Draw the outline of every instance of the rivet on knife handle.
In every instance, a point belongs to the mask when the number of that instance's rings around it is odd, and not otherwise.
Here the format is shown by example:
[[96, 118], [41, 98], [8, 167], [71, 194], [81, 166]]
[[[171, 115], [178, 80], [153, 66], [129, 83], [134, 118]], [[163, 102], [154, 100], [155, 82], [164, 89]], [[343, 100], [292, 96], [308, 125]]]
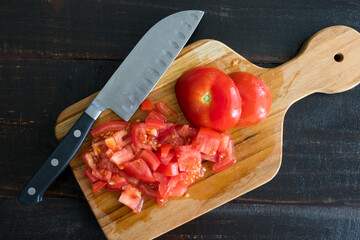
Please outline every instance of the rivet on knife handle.
[[20, 202], [26, 204], [32, 204], [37, 203], [42, 201], [42, 197], [45, 191], [58, 176], [65, 168], [69, 163], [76, 153], [85, 139], [91, 128], [95, 120], [86, 113], [83, 113], [79, 119], [67, 134], [61, 142], [33, 177], [20, 194], [19, 199]]

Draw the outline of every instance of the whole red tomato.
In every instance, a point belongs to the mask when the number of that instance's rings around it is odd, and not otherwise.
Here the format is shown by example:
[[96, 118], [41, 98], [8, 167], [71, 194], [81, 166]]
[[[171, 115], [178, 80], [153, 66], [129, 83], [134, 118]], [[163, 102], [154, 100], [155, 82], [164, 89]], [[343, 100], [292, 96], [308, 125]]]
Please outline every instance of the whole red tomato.
[[241, 113], [241, 98], [237, 88], [231, 78], [219, 69], [213, 67], [203, 66], [194, 68], [184, 73], [178, 80], [175, 87], [177, 100], [182, 111], [189, 122], [198, 127], [207, 127], [219, 131], [224, 131], [233, 127], [239, 120]]
[[259, 78], [250, 73], [244, 72], [236, 72], [229, 75], [233, 80], [238, 89], [242, 99], [242, 113], [238, 122], [235, 126], [242, 127], [248, 127], [259, 123], [263, 121], [268, 115], [271, 109], [272, 99], [269, 87]]

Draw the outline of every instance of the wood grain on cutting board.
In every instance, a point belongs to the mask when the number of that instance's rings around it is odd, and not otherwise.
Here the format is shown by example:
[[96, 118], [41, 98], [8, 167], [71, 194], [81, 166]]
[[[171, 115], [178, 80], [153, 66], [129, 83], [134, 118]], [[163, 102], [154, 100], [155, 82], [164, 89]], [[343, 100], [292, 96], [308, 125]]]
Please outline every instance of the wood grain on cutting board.
[[[146, 201], [141, 214], [135, 214], [117, 201], [118, 194], [112, 192], [92, 193], [91, 185], [84, 176], [83, 172], [86, 167], [81, 158], [81, 153], [92, 145], [89, 137], [70, 164], [77, 179], [99, 223], [108, 239], [142, 239], [153, 238], [174, 228], [267, 182], [275, 176], [281, 164], [283, 118], [289, 106], [296, 101], [314, 92], [335, 93], [345, 91], [357, 85], [360, 80], [360, 34], [351, 28], [340, 26], [334, 26], [323, 30], [314, 35], [303, 47], [296, 58], [278, 67], [270, 69], [261, 68], [251, 63], [222, 43], [212, 40], [202, 40], [190, 45], [184, 49], [149, 95], [149, 99], [154, 102], [164, 101], [180, 113], [174, 93], [174, 86], [178, 78], [187, 70], [196, 66], [207, 65], [216, 67], [227, 73], [238, 71], [247, 71], [260, 77], [269, 85], [273, 99], [272, 109], [268, 118], [263, 122], [255, 126], [243, 129], [235, 128], [229, 130], [235, 143], [237, 163], [217, 174], [213, 174], [209, 165], [205, 164], [207, 171], [204, 179], [192, 185], [188, 191], [189, 197], [172, 198], [166, 207], [158, 207], [153, 199]], [[61, 139], [96, 95], [95, 94], [63, 110], [59, 117], [55, 128], [56, 138]], [[94, 125], [96, 126], [119, 117], [110, 110], [106, 110]], [[144, 113], [138, 110], [130, 121], [144, 117]], [[181, 115], [181, 123], [186, 123], [186, 119]]]

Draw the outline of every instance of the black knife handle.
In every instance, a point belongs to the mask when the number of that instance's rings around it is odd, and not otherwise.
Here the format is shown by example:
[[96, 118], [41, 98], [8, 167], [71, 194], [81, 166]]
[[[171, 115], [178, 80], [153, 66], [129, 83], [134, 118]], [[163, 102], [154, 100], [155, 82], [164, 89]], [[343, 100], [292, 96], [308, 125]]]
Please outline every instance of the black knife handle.
[[37, 172], [22, 191], [19, 196], [19, 202], [26, 204], [32, 204], [37, 203], [42, 201], [43, 194], [46, 190], [66, 167], [74, 156], [84, 141], [91, 128], [95, 121], [94, 119], [84, 112], [57, 147], [54, 151]]

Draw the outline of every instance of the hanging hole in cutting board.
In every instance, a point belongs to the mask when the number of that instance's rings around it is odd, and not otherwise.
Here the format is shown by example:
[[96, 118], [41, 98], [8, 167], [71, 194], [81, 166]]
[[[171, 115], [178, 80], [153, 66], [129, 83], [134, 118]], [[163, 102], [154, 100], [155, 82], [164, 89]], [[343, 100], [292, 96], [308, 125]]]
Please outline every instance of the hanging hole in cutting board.
[[341, 53], [339, 53], [334, 56], [334, 60], [337, 62], [342, 62], [344, 58], [344, 55]]

